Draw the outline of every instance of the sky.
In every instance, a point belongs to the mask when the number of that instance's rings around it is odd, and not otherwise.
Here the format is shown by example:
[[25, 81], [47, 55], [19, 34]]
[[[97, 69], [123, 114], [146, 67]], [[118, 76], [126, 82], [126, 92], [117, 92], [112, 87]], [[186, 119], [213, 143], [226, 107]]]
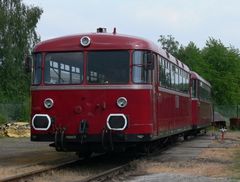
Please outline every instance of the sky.
[[156, 43], [160, 35], [172, 35], [181, 44], [185, 46], [191, 41], [195, 43], [200, 48], [204, 47], [206, 42], [210, 37], [221, 40], [225, 46], [233, 46], [240, 49], [240, 0], [23, 0], [23, 3], [33, 6], [37, 6], [43, 9], [43, 13], [37, 26], [37, 32], [40, 36], [41, 40], [45, 40], [61, 36], [82, 33], [95, 32], [98, 27], [106, 27], [108, 32], [112, 32], [115, 26], [118, 33], [132, 35], [145, 38]]

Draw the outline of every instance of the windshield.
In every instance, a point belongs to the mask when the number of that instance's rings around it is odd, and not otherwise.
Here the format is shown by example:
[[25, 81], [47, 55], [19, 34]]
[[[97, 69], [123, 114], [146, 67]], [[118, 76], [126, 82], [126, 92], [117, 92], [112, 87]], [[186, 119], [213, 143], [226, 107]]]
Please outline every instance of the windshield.
[[45, 60], [44, 78], [44, 82], [47, 84], [78, 84], [82, 82], [83, 80], [83, 53], [79, 52], [67, 52], [63, 53], [48, 53], [46, 56]]
[[127, 51], [94, 51], [88, 53], [87, 75], [87, 79], [88, 83], [93, 84], [125, 84], [129, 83], [129, 52]]

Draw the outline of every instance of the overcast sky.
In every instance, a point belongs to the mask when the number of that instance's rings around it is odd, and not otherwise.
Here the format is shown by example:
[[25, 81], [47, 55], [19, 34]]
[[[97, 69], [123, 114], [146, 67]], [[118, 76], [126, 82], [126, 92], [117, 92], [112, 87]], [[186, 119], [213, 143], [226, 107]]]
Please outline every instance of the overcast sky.
[[43, 40], [65, 35], [91, 32], [95, 32], [97, 27], [106, 27], [108, 32], [112, 32], [115, 26], [118, 33], [139, 36], [150, 40], [156, 43], [160, 35], [171, 35], [182, 44], [186, 46], [191, 40], [201, 48], [210, 37], [221, 40], [226, 46], [232, 45], [237, 48], [240, 48], [240, 0], [23, 0], [24, 4], [39, 6], [44, 11], [38, 24], [37, 31]]

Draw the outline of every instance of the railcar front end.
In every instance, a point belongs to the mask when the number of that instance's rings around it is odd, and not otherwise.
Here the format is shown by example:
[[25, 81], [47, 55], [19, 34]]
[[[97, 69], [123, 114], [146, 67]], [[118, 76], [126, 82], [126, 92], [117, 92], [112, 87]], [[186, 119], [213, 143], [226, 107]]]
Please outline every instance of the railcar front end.
[[[115, 35], [100, 34], [89, 34], [63, 38], [47, 41], [39, 44], [34, 51], [34, 60], [33, 83], [31, 90], [32, 94], [32, 106], [31, 141], [54, 141], [52, 145], [59, 151], [80, 151], [84, 153], [95, 151], [122, 149], [128, 146], [133, 146], [140, 142], [144, 142], [151, 141], [155, 133], [153, 113], [153, 90], [152, 77], [151, 58], [148, 43], [139, 40], [135, 38], [128, 38]], [[137, 46], [143, 49], [136, 49]], [[132, 45], [128, 44], [132, 41]]]

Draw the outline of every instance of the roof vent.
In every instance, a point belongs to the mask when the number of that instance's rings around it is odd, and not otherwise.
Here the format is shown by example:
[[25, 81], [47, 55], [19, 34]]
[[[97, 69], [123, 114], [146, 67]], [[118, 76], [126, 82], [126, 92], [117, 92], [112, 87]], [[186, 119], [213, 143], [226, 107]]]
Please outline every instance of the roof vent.
[[106, 33], [107, 31], [107, 29], [105, 28], [100, 28], [102, 27], [98, 28], [97, 29], [97, 33]]

